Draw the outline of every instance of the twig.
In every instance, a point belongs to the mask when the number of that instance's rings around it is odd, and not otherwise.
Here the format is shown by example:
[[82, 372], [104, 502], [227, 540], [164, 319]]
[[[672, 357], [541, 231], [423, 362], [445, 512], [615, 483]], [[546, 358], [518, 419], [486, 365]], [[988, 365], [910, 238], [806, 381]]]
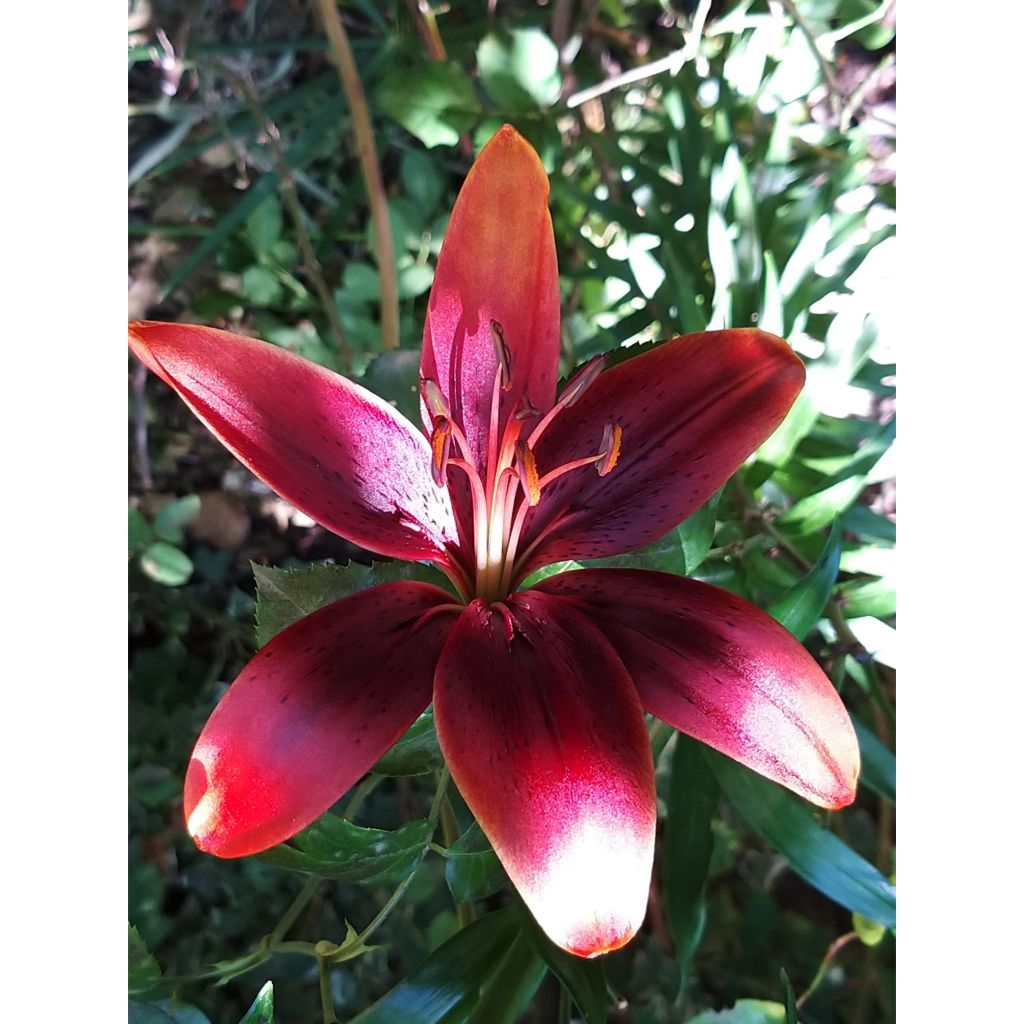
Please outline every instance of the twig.
[[343, 371], [351, 371], [351, 350], [341, 324], [333, 297], [327, 285], [306, 228], [295, 182], [282, 147], [279, 129], [266, 113], [252, 87], [245, 77], [223, 64], [217, 64], [218, 70], [227, 77], [242, 95], [255, 120], [262, 125], [282, 184], [282, 194], [292, 220], [303, 261], [304, 269], [317, 295], [335, 341]]
[[822, 52], [816, 37], [797, 9], [794, 0], [780, 0], [792, 18], [795, 24], [806, 37], [824, 78], [833, 114], [838, 116], [842, 100], [842, 91], [831, 64]]
[[349, 40], [338, 12], [335, 0], [316, 0], [316, 5], [328, 38], [328, 42], [350, 110], [356, 137], [357, 150], [374, 226], [381, 291], [381, 346], [385, 351], [399, 346], [399, 313], [397, 280], [393, 242], [386, 196], [367, 103]]
[[840, 117], [840, 131], [845, 133], [848, 129], [852, 118], [862, 105], [867, 92], [878, 82], [884, 72], [895, 63], [895, 54], [888, 54], [851, 94], [848, 101], [842, 110]]
[[804, 1005], [825, 978], [829, 966], [836, 955], [848, 944], [852, 941], [859, 938], [855, 930], [838, 937], [828, 948], [815, 975], [807, 989], [796, 1001], [797, 1010], [802, 1009]]
[[406, 4], [423, 39], [428, 53], [433, 61], [443, 61], [447, 59], [446, 50], [437, 25], [436, 17], [432, 8], [427, 0], [406, 0]]

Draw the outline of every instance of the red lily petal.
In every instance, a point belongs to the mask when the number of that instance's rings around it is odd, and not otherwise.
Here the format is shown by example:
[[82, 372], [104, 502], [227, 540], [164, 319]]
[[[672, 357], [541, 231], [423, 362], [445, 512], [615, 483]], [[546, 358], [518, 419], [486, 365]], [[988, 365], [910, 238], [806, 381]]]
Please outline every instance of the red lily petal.
[[129, 345], [146, 366], [173, 388], [222, 443], [268, 485], [328, 529], [372, 551], [400, 558], [441, 560], [445, 544], [457, 536], [447, 494], [431, 481], [429, 448], [421, 434], [392, 407], [362, 387], [282, 349], [257, 340], [201, 326], [138, 322], [129, 325]]
[[454, 779], [531, 912], [554, 943], [579, 956], [594, 956], [622, 946], [635, 932], [644, 918], [650, 878], [656, 817], [651, 753], [640, 703], [622, 663], [600, 633], [565, 600], [530, 591], [510, 596], [507, 606], [488, 608], [479, 599], [469, 606], [453, 628], [438, 665], [433, 698], [439, 739]]
[[804, 384], [804, 366], [783, 340], [757, 330], [741, 329], [696, 334], [678, 338], [602, 373], [573, 407], [561, 412], [539, 440], [535, 454], [542, 474], [570, 461], [598, 453], [609, 421], [622, 427], [619, 457], [611, 472], [602, 477], [586, 467], [554, 480], [526, 523], [520, 550], [525, 552], [546, 530], [550, 530], [529, 557], [529, 568], [565, 559], [606, 557], [632, 550], [656, 539], [695, 511], [779, 425]]
[[335, 602], [307, 616], [277, 635], [251, 660], [217, 706], [198, 739], [187, 773], [184, 798], [187, 827], [199, 848], [225, 858], [257, 853], [292, 836], [324, 812], [379, 759], [429, 704], [434, 668], [453, 621], [449, 614], [424, 615], [452, 599], [442, 591], [420, 582], [386, 583]]
[[860, 768], [859, 748], [848, 713], [830, 681], [799, 642], [764, 612], [730, 593], [695, 580], [643, 570], [579, 570], [552, 576], [536, 589], [569, 598], [603, 631], [630, 673], [645, 710], [822, 807], [839, 808], [853, 802]]
[[466, 435], [474, 461], [481, 468], [485, 463], [493, 388], [499, 363], [490, 321], [497, 321], [511, 356], [510, 388], [501, 392], [499, 422], [505, 423], [524, 395], [543, 413], [553, 404], [557, 376], [560, 333], [558, 274], [552, 226], [547, 201], [550, 186], [536, 151], [508, 124], [496, 133], [473, 164], [458, 197], [446, 231], [429, 300], [421, 363], [421, 375], [436, 381]]

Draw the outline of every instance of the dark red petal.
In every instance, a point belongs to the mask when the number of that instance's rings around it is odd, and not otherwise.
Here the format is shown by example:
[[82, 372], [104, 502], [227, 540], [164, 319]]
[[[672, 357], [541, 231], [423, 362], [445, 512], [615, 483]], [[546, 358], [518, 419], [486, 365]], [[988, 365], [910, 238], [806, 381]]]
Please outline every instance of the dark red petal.
[[454, 620], [450, 614], [423, 615], [452, 599], [441, 590], [421, 583], [386, 583], [352, 595], [304, 617], [275, 637], [252, 659], [217, 706], [197, 742], [185, 781], [185, 813], [189, 832], [202, 850], [224, 857], [238, 857], [262, 851], [292, 836], [324, 812], [379, 759], [428, 705], [437, 659]]
[[133, 351], [150, 369], [175, 390], [224, 445], [269, 486], [328, 529], [368, 549], [389, 556], [413, 559], [437, 559], [456, 534], [446, 491], [438, 489], [431, 480], [429, 447], [421, 434], [392, 407], [362, 387], [282, 349], [257, 340], [201, 326], [138, 322], [129, 326], [129, 342]]
[[462, 425], [478, 466], [484, 466], [493, 388], [498, 362], [490, 323], [497, 320], [511, 355], [511, 387], [501, 393], [500, 423], [513, 414], [524, 394], [541, 413], [551, 408], [557, 380], [560, 328], [558, 276], [552, 226], [547, 204], [549, 182], [535, 150], [508, 124], [492, 137], [471, 168], [457, 200], [445, 234], [428, 305], [421, 364], [422, 376], [436, 380], [450, 404], [454, 418]]
[[531, 912], [549, 937], [563, 948], [580, 956], [594, 956], [622, 946], [639, 928], [645, 914], [652, 860], [656, 816], [651, 753], [640, 703], [623, 665], [603, 637], [565, 600], [529, 591], [508, 598], [509, 616], [476, 600], [454, 626], [440, 661], [435, 682], [434, 707], [439, 739], [454, 779]]
[[734, 595], [695, 580], [655, 572], [610, 569], [567, 572], [542, 581], [537, 590], [570, 598], [605, 634], [630, 672], [645, 710], [822, 807], [838, 808], [853, 802], [860, 768], [859, 748], [848, 713], [829, 679], [795, 638], [761, 610]]
[[600, 452], [606, 424], [613, 421], [623, 428], [618, 462], [609, 474], [601, 478], [588, 466], [565, 475], [546, 488], [539, 507], [527, 518], [521, 553], [546, 529], [552, 529], [528, 559], [531, 567], [566, 559], [605, 557], [635, 549], [658, 538], [695, 511], [779, 425], [804, 383], [804, 367], [784, 341], [761, 331], [742, 329], [695, 334], [679, 338], [623, 363], [600, 375], [574, 406], [559, 414], [538, 442], [535, 455], [542, 475], [565, 463]]

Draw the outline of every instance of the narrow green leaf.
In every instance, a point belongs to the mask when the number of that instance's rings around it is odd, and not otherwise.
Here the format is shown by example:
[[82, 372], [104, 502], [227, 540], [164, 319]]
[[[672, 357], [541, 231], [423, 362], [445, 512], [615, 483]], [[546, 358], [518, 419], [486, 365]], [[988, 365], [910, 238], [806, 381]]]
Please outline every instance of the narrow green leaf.
[[509, 908], [485, 916], [467, 926], [446, 942], [373, 1006], [357, 1016], [350, 1024], [441, 1024], [458, 1024], [465, 1021], [480, 998], [480, 991], [498, 958], [507, 948], [519, 928], [519, 920], [515, 910]]
[[128, 545], [129, 553], [134, 553], [145, 547], [152, 542], [153, 538], [152, 528], [141, 511], [133, 507], [128, 507]]
[[413, 724], [399, 741], [378, 761], [373, 770], [376, 774], [392, 776], [411, 776], [425, 774], [443, 766], [443, 756], [438, 745], [432, 709], [428, 708]]
[[851, 715], [851, 719], [860, 746], [862, 763], [861, 782], [870, 789], [895, 805], [896, 799], [896, 759], [892, 751], [860, 720]]
[[785, 1001], [785, 1024], [799, 1024], [797, 1014], [796, 999], [795, 994], [787, 973], [784, 968], [780, 970], [780, 979], [783, 985]]
[[128, 980], [129, 994], [141, 994], [153, 987], [158, 983], [161, 977], [161, 971], [156, 960], [146, 947], [135, 926], [130, 925], [128, 937]]
[[469, 1019], [469, 1024], [514, 1024], [529, 1003], [547, 972], [546, 965], [524, 933], [519, 932], [498, 966], [493, 978], [485, 987], [483, 995]]
[[526, 578], [523, 583], [523, 588], [532, 587], [551, 576], [564, 572], [573, 571], [584, 568], [583, 564], [570, 560], [550, 564], [537, 569]]
[[128, 1024], [210, 1024], [209, 1018], [200, 1010], [193, 1005], [179, 1002], [175, 1000], [162, 1000], [154, 1003], [141, 1004], [129, 1001], [128, 1012]]
[[841, 552], [842, 526], [841, 522], [834, 523], [823, 551], [811, 569], [802, 577], [780, 598], [767, 609], [768, 613], [796, 637], [802, 641], [822, 615], [838, 575]]
[[409, 822], [392, 831], [360, 827], [328, 812], [290, 840], [258, 855], [258, 859], [272, 866], [341, 881], [369, 884], [394, 884], [402, 880], [418, 865], [433, 834], [434, 824], [426, 819]]
[[252, 564], [257, 587], [257, 642], [261, 647], [279, 632], [299, 619], [324, 606], [358, 591], [386, 582], [416, 580], [447, 588], [447, 581], [438, 571], [428, 566], [407, 562], [374, 562], [368, 566], [353, 561], [344, 565], [318, 564], [299, 569], [281, 569]]
[[680, 985], [684, 985], [693, 956], [701, 939], [705, 918], [704, 890], [713, 846], [712, 821], [719, 802], [719, 786], [705, 759], [703, 745], [682, 734], [677, 734], [672, 760], [664, 838], [664, 855], [662, 860], [665, 912], [676, 949], [676, 958], [680, 971]]
[[718, 781], [731, 801], [754, 830], [788, 859], [794, 871], [811, 885], [844, 907], [889, 927], [895, 927], [895, 888], [876, 868], [819, 824], [806, 803], [778, 786], [714, 751], [706, 750], [705, 754]]
[[585, 1024], [606, 1024], [607, 1017], [606, 1006], [607, 987], [601, 959], [582, 959], [569, 954], [552, 943], [539, 927], [527, 909], [522, 905], [521, 910], [524, 930], [533, 943], [534, 947], [568, 992], [583, 1018]]
[[865, 486], [865, 476], [857, 475], [840, 481], [797, 502], [779, 518], [780, 525], [791, 526], [803, 533], [812, 533], [832, 523], [852, 506]]
[[255, 998], [254, 1002], [238, 1024], [274, 1024], [274, 1004], [273, 985], [272, 981], [267, 981]]
[[155, 581], [166, 586], [181, 586], [191, 578], [193, 570], [192, 562], [183, 551], [163, 541], [157, 541], [148, 547], [143, 553], [140, 559], [140, 564], [145, 574]]
[[852, 581], [842, 584], [838, 589], [838, 595], [841, 600], [844, 613], [851, 618], [870, 616], [885, 619], [896, 614], [897, 606], [896, 589], [893, 580], [889, 578], [869, 581]]
[[246, 232], [255, 252], [259, 254], [266, 254], [281, 237], [283, 226], [283, 216], [280, 202], [276, 196], [270, 196], [259, 205], [246, 219]]
[[485, 898], [502, 890], [507, 884], [507, 877], [487, 838], [475, 821], [445, 852], [445, 874], [446, 882], [454, 900], [458, 903], [465, 903]]

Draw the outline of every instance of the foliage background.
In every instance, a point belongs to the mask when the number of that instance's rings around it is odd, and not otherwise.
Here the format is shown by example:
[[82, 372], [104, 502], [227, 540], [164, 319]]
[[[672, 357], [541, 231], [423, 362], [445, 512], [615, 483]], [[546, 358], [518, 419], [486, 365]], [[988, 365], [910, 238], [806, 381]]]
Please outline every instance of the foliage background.
[[[279, 3], [130, 7], [130, 315], [209, 322], [254, 333], [354, 376], [409, 410], [426, 292], [450, 207], [475, 148], [508, 119], [535, 143], [552, 175], [552, 207], [563, 283], [564, 369], [596, 352], [712, 326], [756, 324], [787, 336], [809, 364], [809, 389], [785, 425], [704, 515], [629, 562], [690, 573], [746, 596], [788, 622], [827, 668], [859, 722], [865, 758], [864, 789], [853, 809], [823, 818], [809, 814], [779, 833], [772, 795], [664, 731], [654, 730], [662, 817], [651, 907], [643, 934], [602, 963], [611, 997], [603, 1011], [593, 1006], [594, 976], [567, 976], [573, 965], [538, 970], [538, 953], [484, 963], [484, 986], [523, 996], [523, 1020], [548, 1021], [565, 1011], [639, 1022], [786, 1020], [784, 969], [808, 1022], [892, 1020], [893, 936], [850, 915], [833, 847], [818, 848], [823, 832], [887, 876], [893, 875], [895, 602], [893, 446], [895, 371], [883, 287], [895, 202], [893, 9], [887, 4], [817, 0], [797, 3], [651, 4], [459, 4], [432, 17], [416, 4], [347, 4], [341, 9], [365, 88], [382, 165], [398, 268], [400, 348], [381, 349], [381, 276], [348, 110], [316, 22], [304, 7]], [[236, 466], [166, 390], [132, 367], [130, 547], [130, 895], [133, 1019], [240, 1021], [268, 979], [280, 1022], [315, 1020], [322, 1007], [316, 960], [282, 952], [242, 975], [209, 966], [243, 956], [274, 928], [304, 883], [264, 861], [219, 862], [195, 852], [180, 823], [180, 783], [192, 743], [214, 703], [254, 649], [252, 561], [272, 567], [369, 557], [309, 523]], [[465, 861], [429, 852], [373, 941], [385, 947], [326, 970], [332, 1002], [343, 1020], [368, 1008], [476, 915], [511, 903], [489, 856], [469, 831]], [[289, 934], [336, 942], [373, 919], [411, 864], [382, 879], [348, 865], [340, 881], [319, 884]], [[381, 775], [358, 805], [357, 825], [393, 829], [424, 819], [433, 793], [432, 775]], [[437, 844], [448, 847], [470, 823], [457, 799]], [[350, 588], [359, 570], [324, 569], [315, 586]], [[438, 974], [441, 991], [466, 981], [464, 954]], [[445, 1020], [467, 1019], [480, 987], [467, 989]], [[616, 86], [578, 105], [571, 98], [602, 82]], [[656, 70], [632, 83], [622, 78], [643, 64]], [[687, 970], [683, 953], [706, 923]]]

